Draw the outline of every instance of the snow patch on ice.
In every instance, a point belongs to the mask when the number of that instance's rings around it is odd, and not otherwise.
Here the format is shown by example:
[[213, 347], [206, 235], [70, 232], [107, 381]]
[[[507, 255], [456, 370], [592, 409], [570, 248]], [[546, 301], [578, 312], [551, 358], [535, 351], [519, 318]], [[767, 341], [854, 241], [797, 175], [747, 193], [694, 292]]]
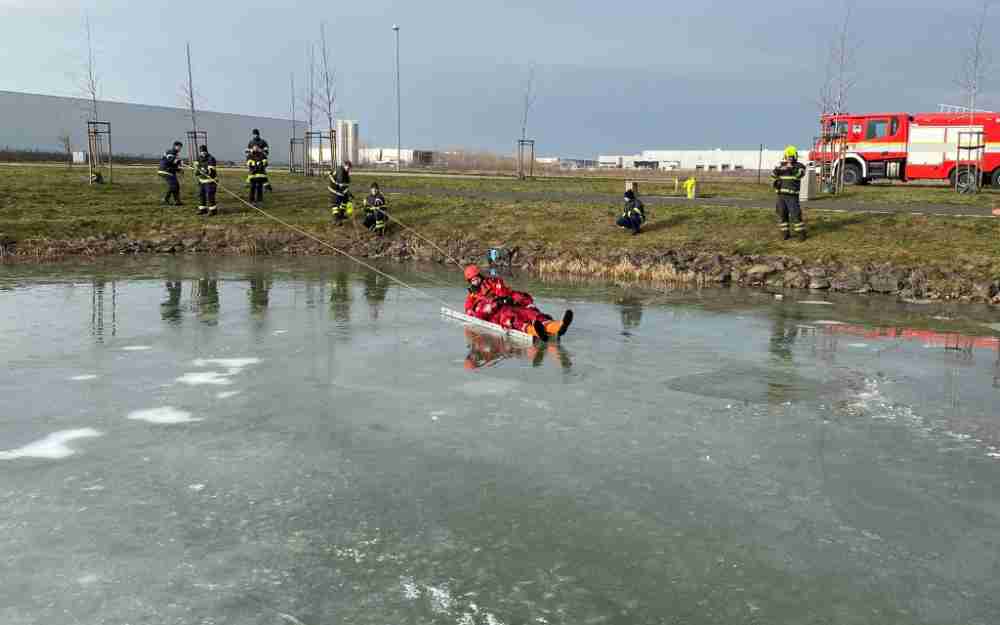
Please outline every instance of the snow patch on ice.
[[132, 345], [128, 346], [121, 347], [123, 351], [147, 351], [152, 349], [152, 346], [142, 345]]
[[193, 366], [201, 368], [212, 367], [226, 368], [231, 376], [239, 373], [247, 367], [258, 364], [262, 361], [258, 358], [254, 358], [227, 358], [205, 359], [198, 359], [193, 361]]
[[216, 394], [216, 398], [222, 400], [228, 399], [239, 395], [242, 391], [224, 391]]
[[186, 373], [176, 379], [175, 381], [192, 386], [211, 385], [216, 385], [220, 386], [233, 384], [229, 378], [229, 374], [211, 371], [209, 372], [192, 372]]
[[867, 348], [869, 344], [865, 343], [852, 343], [847, 345], [849, 346], [847, 347], [856, 348]]
[[163, 407], [134, 411], [127, 416], [128, 419], [133, 420], [143, 421], [155, 424], [177, 424], [201, 421], [201, 419], [192, 417], [191, 413], [168, 406]]
[[77, 439], [102, 436], [101, 432], [91, 428], [81, 428], [55, 432], [43, 438], [28, 444], [20, 448], [6, 451], [0, 451], [0, 460], [6, 460], [22, 458], [59, 459], [74, 455], [75, 451], [67, 445], [70, 442]]
[[100, 376], [93, 374], [83, 374], [75, 376], [69, 378], [70, 381], [87, 381], [96, 379]]
[[806, 305], [810, 305], [832, 306], [835, 304], [832, 302], [817, 300], [802, 300], [797, 303]]
[[83, 585], [87, 585], [95, 583], [99, 580], [98, 576], [94, 574], [88, 574], [77, 578], [77, 583]]
[[188, 485], [188, 489], [195, 492], [199, 492], [205, 488], [205, 484], [197, 483], [196, 484], [192, 484]]

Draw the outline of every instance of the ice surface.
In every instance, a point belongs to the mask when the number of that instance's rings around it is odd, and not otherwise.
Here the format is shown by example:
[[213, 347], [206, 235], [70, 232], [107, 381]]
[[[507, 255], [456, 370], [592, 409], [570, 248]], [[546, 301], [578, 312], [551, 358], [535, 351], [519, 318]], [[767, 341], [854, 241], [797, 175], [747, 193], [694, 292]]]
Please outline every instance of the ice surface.
[[23, 458], [59, 459], [71, 456], [76, 452], [66, 444], [77, 439], [101, 436], [100, 432], [91, 428], [81, 428], [54, 432], [43, 438], [17, 449], [0, 452], [0, 460], [5, 460]]
[[224, 391], [216, 394], [216, 398], [222, 400], [228, 399], [238, 395], [242, 392], [240, 391]]
[[157, 424], [175, 424], [201, 421], [201, 419], [192, 417], [191, 413], [168, 406], [163, 407], [134, 411], [126, 417], [131, 420], [137, 420]]

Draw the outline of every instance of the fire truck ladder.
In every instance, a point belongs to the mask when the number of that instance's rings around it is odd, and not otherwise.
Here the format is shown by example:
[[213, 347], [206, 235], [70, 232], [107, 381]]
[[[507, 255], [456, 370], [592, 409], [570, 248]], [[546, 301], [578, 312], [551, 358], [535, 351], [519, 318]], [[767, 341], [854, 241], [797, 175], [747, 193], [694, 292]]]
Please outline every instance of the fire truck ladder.
[[832, 124], [821, 128], [821, 133], [817, 141], [819, 156], [819, 176], [821, 188], [824, 192], [836, 194], [843, 190], [843, 167], [847, 150], [847, 141], [845, 133], [837, 131], [836, 124]]
[[953, 180], [957, 193], [970, 194], [978, 193], [981, 186], [983, 173], [983, 161], [985, 149], [984, 134], [982, 130], [970, 130], [960, 130], [958, 133], [955, 176]]

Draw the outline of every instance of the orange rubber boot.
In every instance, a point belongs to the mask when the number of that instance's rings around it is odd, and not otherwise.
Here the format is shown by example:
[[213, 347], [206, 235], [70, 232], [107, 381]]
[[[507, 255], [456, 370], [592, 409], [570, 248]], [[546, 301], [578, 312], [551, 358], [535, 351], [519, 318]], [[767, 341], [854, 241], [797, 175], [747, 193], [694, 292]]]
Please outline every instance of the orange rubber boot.
[[544, 327], [549, 335], [558, 335], [562, 327], [563, 323], [562, 321], [551, 320], [544, 323]]

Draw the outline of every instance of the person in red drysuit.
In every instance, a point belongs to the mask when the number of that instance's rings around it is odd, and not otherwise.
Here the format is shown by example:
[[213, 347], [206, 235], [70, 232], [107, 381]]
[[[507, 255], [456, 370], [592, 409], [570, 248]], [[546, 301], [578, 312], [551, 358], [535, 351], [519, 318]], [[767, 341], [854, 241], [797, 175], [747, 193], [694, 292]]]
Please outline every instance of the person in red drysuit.
[[465, 307], [466, 314], [512, 329], [522, 331], [546, 341], [550, 335], [562, 336], [568, 329], [573, 317], [572, 311], [567, 310], [562, 321], [557, 321], [537, 309], [530, 294], [510, 289], [500, 277], [483, 277], [477, 265], [470, 265], [465, 268], [464, 275], [469, 284]]

